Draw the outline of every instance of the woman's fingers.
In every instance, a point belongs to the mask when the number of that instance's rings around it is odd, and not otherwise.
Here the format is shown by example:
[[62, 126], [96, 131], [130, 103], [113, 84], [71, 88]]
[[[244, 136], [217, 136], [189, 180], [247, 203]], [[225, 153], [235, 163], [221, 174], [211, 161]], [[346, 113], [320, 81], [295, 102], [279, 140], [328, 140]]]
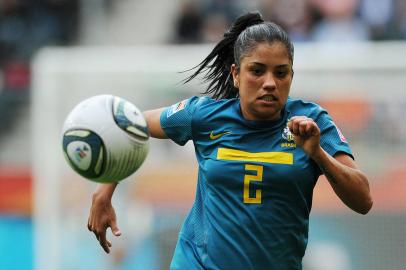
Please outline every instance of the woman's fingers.
[[318, 131], [317, 125], [314, 121], [313, 119], [305, 117], [306, 116], [295, 116], [290, 119], [288, 123], [288, 127], [290, 130], [295, 136], [306, 137], [314, 135], [317, 135], [317, 131]]
[[115, 236], [119, 236], [121, 235], [121, 231], [119, 229], [117, 225], [117, 223], [115, 219], [113, 219], [110, 223], [110, 225], [112, 232]]
[[110, 252], [110, 248], [112, 247], [112, 243], [106, 238], [107, 228], [110, 227], [112, 231], [112, 233], [116, 236], [120, 236], [121, 232], [118, 227], [116, 222], [115, 219], [105, 221], [100, 223], [95, 223], [98, 222], [92, 223], [95, 219], [89, 218], [87, 226], [89, 230], [90, 231], [94, 234], [97, 240], [105, 252], [108, 253]]
[[99, 240], [100, 244], [106, 253], [109, 253], [110, 252], [110, 248], [111, 244], [106, 238], [106, 229], [103, 230], [103, 231], [99, 233]]
[[92, 203], [87, 224], [88, 231], [94, 232], [93, 233], [101, 246], [106, 253], [109, 253], [112, 246], [112, 243], [106, 239], [107, 229], [110, 227], [112, 231], [115, 236], [120, 236], [121, 233], [117, 225], [115, 211], [110, 201], [103, 200], [97, 199], [93, 197]]

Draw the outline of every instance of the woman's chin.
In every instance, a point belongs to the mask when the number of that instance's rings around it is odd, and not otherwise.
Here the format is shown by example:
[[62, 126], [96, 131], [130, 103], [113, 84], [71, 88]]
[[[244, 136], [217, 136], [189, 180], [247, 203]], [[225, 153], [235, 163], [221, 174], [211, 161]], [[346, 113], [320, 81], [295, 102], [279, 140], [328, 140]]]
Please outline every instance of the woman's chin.
[[275, 121], [280, 119], [281, 117], [281, 111], [279, 110], [272, 110], [266, 109], [268, 110], [264, 110], [258, 111], [255, 115], [255, 119], [253, 120], [260, 121]]

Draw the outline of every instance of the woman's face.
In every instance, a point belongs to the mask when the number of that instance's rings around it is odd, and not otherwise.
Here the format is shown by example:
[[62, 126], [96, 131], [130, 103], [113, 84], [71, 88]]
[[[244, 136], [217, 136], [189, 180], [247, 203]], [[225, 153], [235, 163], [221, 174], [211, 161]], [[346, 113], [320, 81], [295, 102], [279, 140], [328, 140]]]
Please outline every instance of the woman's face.
[[231, 68], [235, 86], [239, 89], [239, 93], [242, 113], [245, 119], [258, 121], [265, 120], [278, 120], [281, 116], [281, 112], [287, 100], [289, 94], [293, 76], [292, 64], [289, 58], [287, 48], [280, 42], [277, 41], [272, 43], [264, 42], [258, 43], [256, 47], [248, 54], [241, 59], [240, 68], [233, 64]]

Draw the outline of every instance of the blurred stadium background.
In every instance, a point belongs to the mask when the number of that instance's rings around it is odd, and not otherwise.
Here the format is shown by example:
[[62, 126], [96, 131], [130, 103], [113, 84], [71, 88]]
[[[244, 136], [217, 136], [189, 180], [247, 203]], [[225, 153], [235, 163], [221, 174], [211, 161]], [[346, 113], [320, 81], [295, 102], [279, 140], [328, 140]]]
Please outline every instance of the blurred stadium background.
[[119, 95], [133, 102], [143, 110], [171, 104], [186, 97], [200, 93], [203, 86], [198, 84], [183, 85], [178, 82], [186, 75], [178, 72], [192, 67], [204, 57], [235, 17], [248, 10], [258, 9], [266, 18], [281, 24], [289, 33], [296, 45], [295, 72], [292, 96], [316, 101], [327, 108], [350, 142], [358, 163], [369, 176], [374, 202], [373, 210], [366, 216], [360, 216], [350, 211], [337, 199], [324, 179], [320, 179], [316, 187], [310, 223], [309, 243], [304, 262], [304, 270], [364, 270], [403, 270], [406, 264], [406, 132], [402, 119], [406, 111], [406, 2], [402, 0], [196, 0], [172, 1], [124, 0], [0, 0], [0, 269], [13, 270], [38, 269], [126, 269], [159, 270], [168, 268], [179, 227], [194, 198], [196, 171], [192, 146], [180, 147], [168, 141], [151, 140], [151, 153], [143, 167], [133, 176], [123, 182], [114, 197], [122, 237], [113, 240], [113, 252], [106, 256], [86, 226], [92, 193], [97, 186], [73, 174], [63, 159], [60, 144], [60, 130], [66, 114], [78, 101], [96, 94], [107, 93]]

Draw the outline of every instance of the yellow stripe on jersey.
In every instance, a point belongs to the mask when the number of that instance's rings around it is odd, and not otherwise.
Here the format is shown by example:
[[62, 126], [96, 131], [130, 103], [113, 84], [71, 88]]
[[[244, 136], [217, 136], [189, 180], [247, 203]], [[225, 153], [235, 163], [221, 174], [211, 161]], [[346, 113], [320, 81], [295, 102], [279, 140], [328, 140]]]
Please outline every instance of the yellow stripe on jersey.
[[218, 148], [217, 159], [220, 160], [245, 161], [243, 162], [258, 162], [278, 164], [282, 164], [293, 165], [293, 153], [277, 152], [248, 152], [239, 150], [224, 148]]

